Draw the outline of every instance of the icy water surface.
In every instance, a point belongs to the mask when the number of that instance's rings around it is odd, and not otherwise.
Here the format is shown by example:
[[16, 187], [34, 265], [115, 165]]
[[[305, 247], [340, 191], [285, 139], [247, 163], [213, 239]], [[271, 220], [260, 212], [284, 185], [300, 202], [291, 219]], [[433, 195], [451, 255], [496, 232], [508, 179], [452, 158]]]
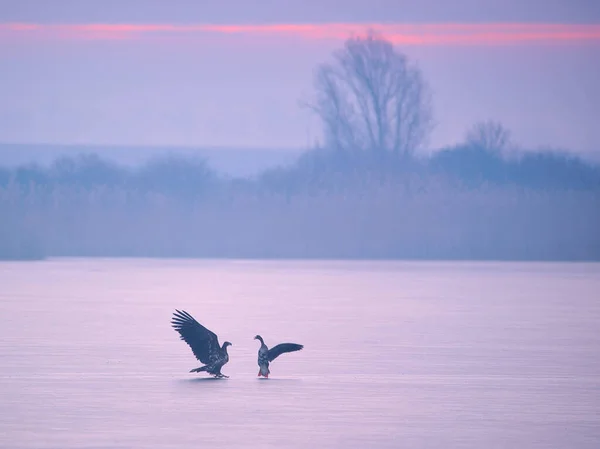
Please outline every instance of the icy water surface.
[[[0, 262], [0, 448], [393, 448], [600, 448], [600, 264], [377, 262], [327, 262], [60, 259], [41, 262]], [[231, 379], [215, 380], [187, 372], [200, 365], [169, 324], [174, 308], [183, 308], [220, 336], [220, 341], [229, 340], [231, 361], [222, 369]], [[257, 379], [257, 332], [271, 345], [288, 340], [306, 345], [303, 351], [283, 355], [271, 364], [271, 379]]]

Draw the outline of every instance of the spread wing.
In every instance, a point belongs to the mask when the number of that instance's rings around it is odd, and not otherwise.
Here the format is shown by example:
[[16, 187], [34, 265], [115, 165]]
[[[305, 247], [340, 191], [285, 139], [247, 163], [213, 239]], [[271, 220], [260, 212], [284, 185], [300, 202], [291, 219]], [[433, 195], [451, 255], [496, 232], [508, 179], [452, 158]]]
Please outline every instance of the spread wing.
[[203, 326], [193, 318], [190, 314], [185, 311], [176, 310], [171, 321], [173, 328], [180, 334], [180, 338], [187, 343], [198, 360], [205, 364], [208, 364], [218, 359], [220, 354], [220, 347], [217, 335]]
[[273, 361], [276, 358], [280, 355], [284, 353], [297, 351], [303, 349], [303, 345], [292, 343], [281, 343], [269, 349], [268, 354], [269, 362]]

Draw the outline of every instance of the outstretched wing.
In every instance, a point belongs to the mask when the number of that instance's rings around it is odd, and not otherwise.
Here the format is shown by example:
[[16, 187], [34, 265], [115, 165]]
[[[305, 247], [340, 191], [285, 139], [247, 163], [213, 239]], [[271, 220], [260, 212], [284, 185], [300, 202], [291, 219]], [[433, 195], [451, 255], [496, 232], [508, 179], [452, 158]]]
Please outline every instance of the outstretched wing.
[[205, 364], [209, 364], [219, 358], [220, 347], [217, 335], [203, 326], [193, 318], [190, 314], [185, 311], [179, 311], [177, 308], [171, 321], [173, 328], [180, 334], [180, 338], [187, 343], [198, 360]]
[[284, 353], [297, 351], [303, 349], [303, 345], [292, 343], [281, 343], [271, 348], [268, 352], [268, 356], [269, 362], [271, 362], [280, 355]]

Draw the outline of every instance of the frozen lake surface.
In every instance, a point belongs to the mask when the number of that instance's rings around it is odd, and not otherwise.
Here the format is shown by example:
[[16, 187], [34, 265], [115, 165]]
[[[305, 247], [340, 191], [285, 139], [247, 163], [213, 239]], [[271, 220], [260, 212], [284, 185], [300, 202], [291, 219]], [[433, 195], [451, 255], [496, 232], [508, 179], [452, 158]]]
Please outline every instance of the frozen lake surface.
[[[546, 263], [245, 261], [59, 259], [40, 262], [0, 262], [0, 448], [10, 448], [454, 448], [568, 449], [600, 447], [600, 264]], [[174, 308], [185, 309], [223, 340], [231, 340], [230, 361], [222, 370], [231, 379], [215, 380], [187, 371], [201, 365], [169, 324]], [[257, 379], [257, 332], [270, 347], [285, 340], [306, 345], [303, 351], [283, 355], [271, 364], [271, 379]]]

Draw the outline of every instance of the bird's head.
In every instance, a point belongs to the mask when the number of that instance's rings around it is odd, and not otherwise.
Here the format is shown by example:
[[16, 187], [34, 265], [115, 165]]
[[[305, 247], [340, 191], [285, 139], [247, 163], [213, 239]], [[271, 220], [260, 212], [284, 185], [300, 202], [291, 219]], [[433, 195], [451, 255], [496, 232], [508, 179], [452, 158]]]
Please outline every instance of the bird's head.
[[255, 340], [259, 340], [262, 343], [264, 343], [263, 339], [260, 335], [256, 335], [254, 338]]
[[228, 341], [225, 341], [223, 344], [223, 348], [227, 348], [228, 346], [232, 346], [232, 343]]

